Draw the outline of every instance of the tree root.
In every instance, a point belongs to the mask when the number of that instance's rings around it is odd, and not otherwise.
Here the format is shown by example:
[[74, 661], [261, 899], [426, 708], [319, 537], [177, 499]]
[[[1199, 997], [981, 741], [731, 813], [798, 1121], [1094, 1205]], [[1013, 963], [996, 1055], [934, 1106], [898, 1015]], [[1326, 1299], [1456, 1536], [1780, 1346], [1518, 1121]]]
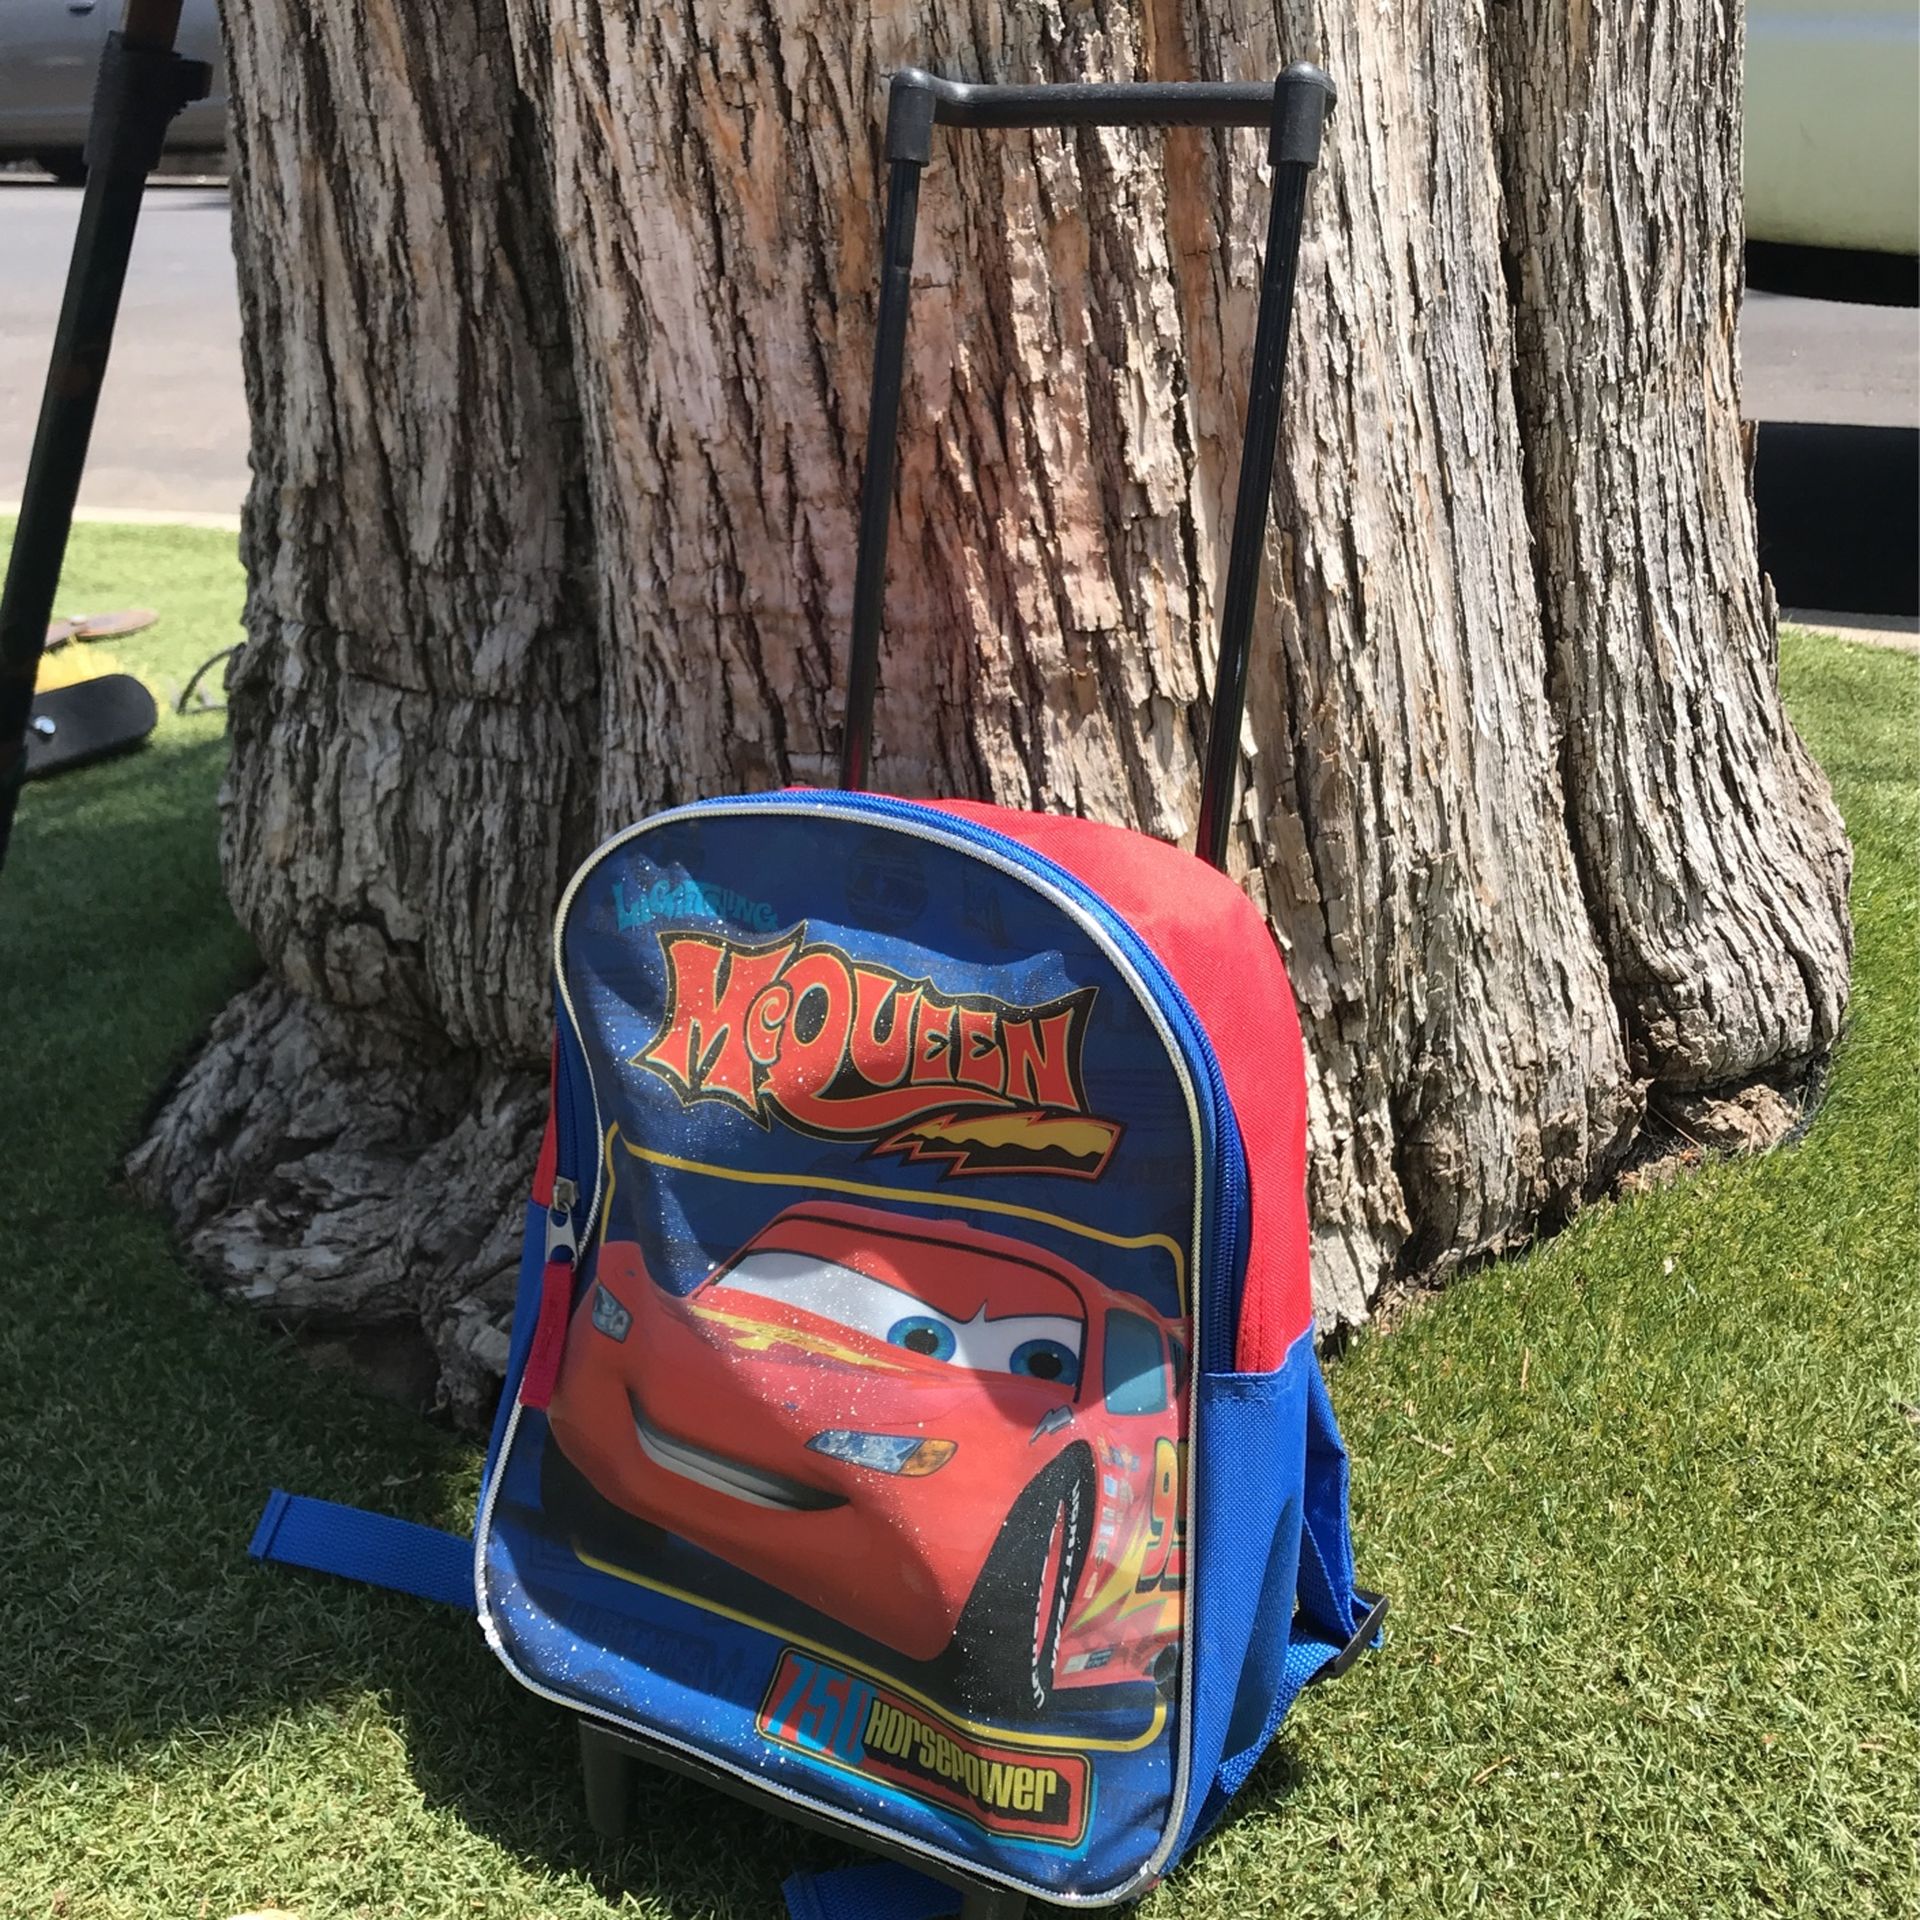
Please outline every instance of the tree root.
[[369, 1351], [426, 1340], [438, 1370], [437, 1404], [464, 1426], [486, 1419], [504, 1372], [528, 1181], [544, 1125], [544, 1076], [484, 1063], [478, 1056], [424, 1047], [418, 1032], [399, 1033], [370, 1017], [328, 1007], [268, 978], [223, 1010], [125, 1169], [134, 1194], [169, 1215], [189, 1259], [224, 1296], [299, 1334], [319, 1337], [342, 1363], [366, 1372]]

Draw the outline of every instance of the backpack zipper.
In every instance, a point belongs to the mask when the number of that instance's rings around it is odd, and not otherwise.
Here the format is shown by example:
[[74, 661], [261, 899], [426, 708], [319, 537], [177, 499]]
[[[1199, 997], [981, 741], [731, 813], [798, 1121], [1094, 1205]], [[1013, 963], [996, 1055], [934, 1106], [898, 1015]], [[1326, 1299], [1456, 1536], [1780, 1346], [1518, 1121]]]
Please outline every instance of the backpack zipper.
[[562, 995], [556, 991], [556, 1057], [554, 1099], [555, 1148], [556, 1174], [547, 1211], [545, 1258], [552, 1261], [558, 1248], [565, 1247], [577, 1266], [579, 1242], [573, 1215], [579, 1199], [579, 1164], [576, 1153], [572, 1056], [578, 1041], [577, 1030]]
[[571, 1261], [577, 1258], [577, 1240], [572, 1214], [578, 1199], [578, 1191], [575, 1181], [557, 1174], [552, 1186], [552, 1201], [548, 1208], [544, 1244], [544, 1259], [550, 1262], [562, 1256]]

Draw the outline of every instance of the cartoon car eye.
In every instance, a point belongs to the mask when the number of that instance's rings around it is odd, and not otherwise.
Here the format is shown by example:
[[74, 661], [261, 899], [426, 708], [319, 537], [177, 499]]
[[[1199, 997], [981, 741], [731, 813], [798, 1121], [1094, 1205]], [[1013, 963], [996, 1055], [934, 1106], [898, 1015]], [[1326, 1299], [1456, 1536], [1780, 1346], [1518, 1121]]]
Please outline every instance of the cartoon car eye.
[[717, 1278], [716, 1286], [732, 1293], [752, 1295], [832, 1321], [876, 1339], [944, 1359], [951, 1358], [957, 1343], [953, 1324], [913, 1296], [847, 1266], [814, 1255], [760, 1247], [747, 1254]]
[[984, 1302], [970, 1319], [960, 1320], [935, 1310], [925, 1301], [845, 1265], [810, 1254], [760, 1247], [748, 1253], [714, 1279], [716, 1289], [767, 1299], [824, 1318], [906, 1351], [972, 1371], [1010, 1373], [1070, 1389], [1078, 1382], [1085, 1329], [1082, 1321], [1059, 1314], [990, 1316]]
[[959, 1329], [958, 1363], [980, 1371], [1005, 1372], [1069, 1389], [1078, 1383], [1084, 1328], [1079, 1321], [1056, 1315], [1019, 1315], [988, 1319], [984, 1309]]
[[1026, 1340], [1014, 1349], [1009, 1358], [1008, 1368], [1011, 1372], [1071, 1385], [1077, 1383], [1079, 1367], [1077, 1352], [1063, 1342], [1045, 1336]]
[[888, 1343], [941, 1360], [951, 1360], [958, 1346], [954, 1328], [944, 1319], [923, 1313], [909, 1315], [896, 1322], [887, 1332]]

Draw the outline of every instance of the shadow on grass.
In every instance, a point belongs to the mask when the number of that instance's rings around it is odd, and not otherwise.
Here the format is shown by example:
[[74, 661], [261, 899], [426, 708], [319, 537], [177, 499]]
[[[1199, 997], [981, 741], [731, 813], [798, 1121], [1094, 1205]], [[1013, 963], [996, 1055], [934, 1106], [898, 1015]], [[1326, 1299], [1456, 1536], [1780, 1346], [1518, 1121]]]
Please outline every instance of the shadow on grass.
[[584, 1877], [607, 1898], [642, 1891], [665, 1913], [767, 1913], [779, 1878], [798, 1864], [847, 1857], [829, 1842], [760, 1820], [692, 1783], [650, 1773], [631, 1839], [617, 1848], [597, 1840], [584, 1818], [572, 1719], [519, 1688], [495, 1661], [470, 1618], [341, 1582], [252, 1565], [244, 1551], [268, 1487], [281, 1485], [465, 1530], [478, 1471], [476, 1448], [305, 1363], [291, 1342], [197, 1289], [159, 1223], [118, 1189], [118, 1168], [158, 1087], [255, 963], [218, 886], [213, 798], [225, 750], [210, 721], [179, 726], [146, 751], [30, 788], [0, 899], [0, 1019], [8, 1036], [0, 1102], [0, 1503], [6, 1555], [0, 1622], [13, 1673], [0, 1697], [0, 1779], [23, 1788], [37, 1774], [85, 1765], [163, 1773], [183, 1749], [243, 1727], [394, 1716], [420, 1793], [527, 1864]]

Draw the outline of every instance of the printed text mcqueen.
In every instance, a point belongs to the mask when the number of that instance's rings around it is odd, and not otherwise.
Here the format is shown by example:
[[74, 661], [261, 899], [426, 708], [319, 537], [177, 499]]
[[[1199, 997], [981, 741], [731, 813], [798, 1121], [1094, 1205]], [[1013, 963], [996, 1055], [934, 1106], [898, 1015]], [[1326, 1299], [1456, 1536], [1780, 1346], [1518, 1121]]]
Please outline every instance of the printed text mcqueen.
[[1041, 1006], [1024, 1008], [985, 994], [956, 996], [825, 943], [809, 943], [804, 925], [755, 946], [686, 930], [658, 934], [667, 975], [667, 1007], [659, 1032], [633, 1061], [666, 1079], [685, 1102], [722, 1100], [767, 1126], [775, 1116], [815, 1137], [872, 1139], [875, 1150], [945, 1160], [950, 1173], [1054, 1172], [1097, 1179], [1122, 1133], [1118, 1123], [1089, 1115], [1081, 1074], [1081, 1046], [1098, 989], [1084, 988]]

